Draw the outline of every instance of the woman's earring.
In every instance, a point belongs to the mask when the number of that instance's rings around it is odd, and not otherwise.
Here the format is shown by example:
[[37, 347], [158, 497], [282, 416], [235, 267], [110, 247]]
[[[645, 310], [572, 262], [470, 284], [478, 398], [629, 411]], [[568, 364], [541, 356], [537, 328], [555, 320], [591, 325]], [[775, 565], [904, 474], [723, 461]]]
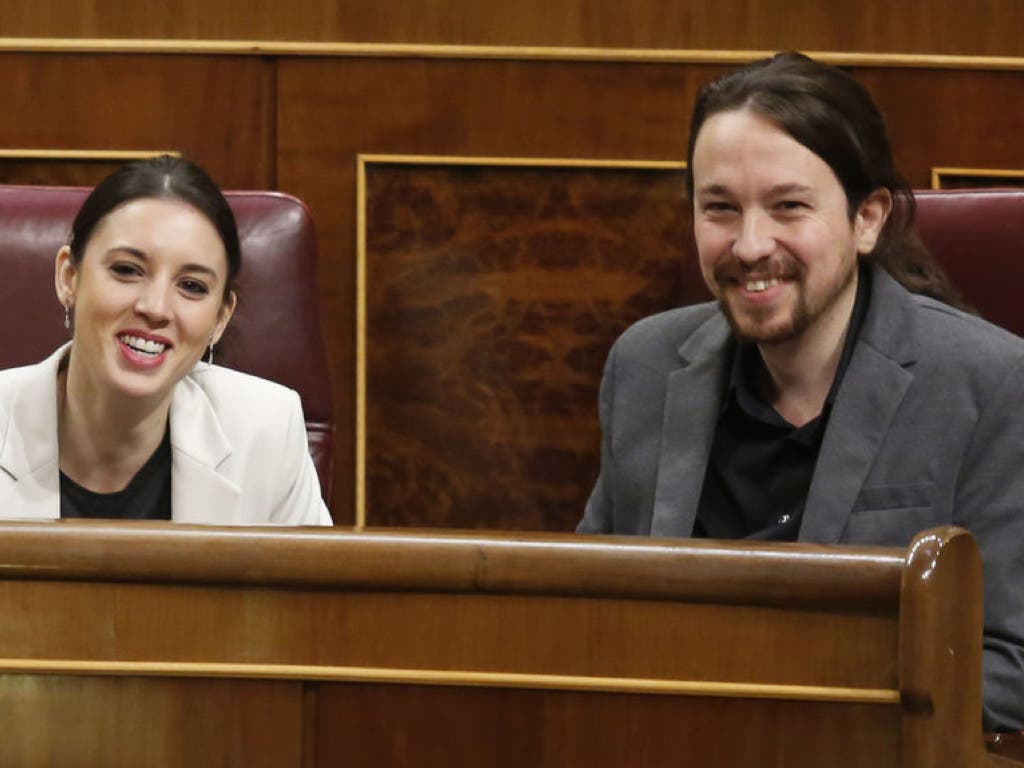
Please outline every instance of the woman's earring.
[[65, 329], [71, 329], [70, 304], [66, 300], [63, 304], [64, 312], [64, 325]]
[[208, 348], [207, 355], [208, 359], [205, 361], [209, 364], [212, 365], [214, 361], [214, 347], [215, 345], [211, 334], [208, 344]]

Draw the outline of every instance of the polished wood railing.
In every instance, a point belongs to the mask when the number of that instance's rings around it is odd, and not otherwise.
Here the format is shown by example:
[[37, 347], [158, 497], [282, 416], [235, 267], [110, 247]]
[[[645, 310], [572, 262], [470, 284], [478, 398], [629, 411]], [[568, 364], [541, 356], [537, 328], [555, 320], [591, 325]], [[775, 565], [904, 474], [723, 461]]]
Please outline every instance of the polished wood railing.
[[0, 523], [0, 765], [490, 766], [751, 765], [953, 768], [1003, 763], [985, 751], [981, 731], [981, 567], [976, 544], [964, 530], [940, 529], [920, 535], [908, 550], [527, 535], [202, 528], [156, 524], [67, 523]]

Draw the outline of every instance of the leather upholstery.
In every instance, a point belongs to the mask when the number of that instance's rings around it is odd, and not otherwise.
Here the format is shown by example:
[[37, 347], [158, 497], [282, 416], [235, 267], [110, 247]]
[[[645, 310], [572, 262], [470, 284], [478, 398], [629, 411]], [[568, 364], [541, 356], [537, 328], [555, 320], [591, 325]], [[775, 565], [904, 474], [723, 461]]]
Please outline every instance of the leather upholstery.
[[927, 246], [965, 296], [984, 318], [1018, 335], [1024, 335], [1024, 306], [1019, 297], [1018, 286], [1024, 284], [1024, 189], [967, 189], [916, 192], [917, 208], [916, 229]]
[[[242, 247], [242, 264], [238, 282], [238, 308], [215, 353], [217, 363], [281, 383], [301, 393], [310, 447], [325, 500], [330, 501], [334, 428], [330, 389], [317, 303], [316, 280], [317, 241], [308, 209], [296, 198], [273, 192], [231, 192], [225, 194], [236, 215]], [[0, 353], [0, 369], [37, 362], [68, 338], [54, 288], [54, 258], [59, 248], [68, 242], [72, 221], [89, 189], [0, 185]]]

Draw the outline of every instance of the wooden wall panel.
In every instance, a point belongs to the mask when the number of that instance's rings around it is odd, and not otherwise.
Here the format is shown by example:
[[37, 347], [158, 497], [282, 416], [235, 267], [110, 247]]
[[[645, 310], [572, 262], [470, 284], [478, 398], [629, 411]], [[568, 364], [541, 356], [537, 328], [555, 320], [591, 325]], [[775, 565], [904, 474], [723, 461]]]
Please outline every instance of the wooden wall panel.
[[683, 198], [684, 174], [676, 170], [447, 166], [368, 164], [366, 244], [367, 524], [565, 530], [575, 523], [598, 469], [597, 383], [611, 342], [633, 321], [667, 308], [708, 298], [688, 242], [691, 236]]
[[[897, 710], [862, 704], [835, 704], [829, 709], [806, 702], [779, 702], [772, 705], [750, 700], [576, 693], [548, 691], [519, 691], [412, 686], [390, 687], [355, 684], [320, 686], [317, 757], [330, 765], [394, 765], [440, 768], [444, 766], [485, 765], [497, 768], [584, 766], [673, 766], [706, 765], [713, 754], [715, 768], [746, 768], [753, 766], [841, 765], [845, 768], [888, 768], [895, 765], [889, 758], [900, 754]], [[404, 725], [397, 737], [395, 723]]]
[[685, 2], [638, 0], [628, 3], [585, 0], [519, 0], [507, 4], [486, 0], [341, 0], [297, 0], [287, 3], [251, 3], [238, 0], [210, 3], [199, 0], [168, 0], [157, 5], [123, 0], [8, 0], [0, 5], [0, 29], [5, 37], [175, 38], [190, 39], [290, 40], [485, 45], [594, 46], [645, 48], [873, 51], [1024, 56], [1024, 6], [1017, 0], [978, 0], [968, 5], [956, 0], [893, 3], [889, 0], [692, 0]]
[[1024, 71], [959, 71], [916, 69], [900, 70], [873, 67], [852, 69], [853, 73], [867, 86], [887, 118], [896, 162], [915, 188], [928, 188], [931, 183], [931, 168], [936, 167], [1011, 169], [1024, 170], [1024, 143], [1019, 139], [1024, 123], [1024, 111], [1018, 108], [1024, 93]]
[[322, 242], [321, 292], [338, 427], [334, 513], [336, 523], [353, 522], [354, 454], [350, 437], [355, 435], [355, 195], [357, 156], [361, 153], [653, 160], [681, 160], [684, 154], [683, 133], [688, 107], [699, 83], [723, 68], [539, 62], [354, 59], [290, 59], [279, 62], [278, 182], [281, 189], [300, 196], [311, 206]]
[[[274, 180], [273, 147], [273, 63], [248, 57], [97, 55], [0, 53], [0, 103], [5, 104], [6, 119], [0, 121], [0, 149], [133, 150], [176, 150], [201, 163], [225, 188], [272, 188]], [[71, 163], [54, 162], [36, 165], [33, 174], [52, 183], [75, 183], [81, 180], [81, 167]]]
[[[7, 766], [49, 765], [75, 767], [134, 768], [145, 765], [190, 768], [194, 766], [235, 765], [271, 768], [302, 765], [302, 683], [293, 681], [203, 680], [160, 678], [124, 680], [116, 677], [5, 675], [0, 690], [0, 709], [4, 713], [0, 742], [0, 764]], [[117, 751], [108, 749], [116, 734]]]

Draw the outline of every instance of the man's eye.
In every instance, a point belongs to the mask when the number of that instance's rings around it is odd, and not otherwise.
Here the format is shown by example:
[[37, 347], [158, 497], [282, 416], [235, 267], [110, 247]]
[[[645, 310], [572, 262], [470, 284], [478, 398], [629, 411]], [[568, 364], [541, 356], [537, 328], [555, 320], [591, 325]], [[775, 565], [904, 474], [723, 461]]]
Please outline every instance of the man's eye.
[[729, 203], [718, 201], [714, 202], [709, 202], [704, 204], [703, 208], [706, 213], [725, 213], [734, 210], [734, 206]]
[[806, 204], [801, 201], [787, 200], [779, 203], [777, 207], [782, 210], [787, 211], [794, 211], [806, 208]]
[[184, 279], [180, 281], [179, 285], [184, 292], [196, 296], [206, 296], [209, 292], [209, 287], [202, 281], [194, 279]]

